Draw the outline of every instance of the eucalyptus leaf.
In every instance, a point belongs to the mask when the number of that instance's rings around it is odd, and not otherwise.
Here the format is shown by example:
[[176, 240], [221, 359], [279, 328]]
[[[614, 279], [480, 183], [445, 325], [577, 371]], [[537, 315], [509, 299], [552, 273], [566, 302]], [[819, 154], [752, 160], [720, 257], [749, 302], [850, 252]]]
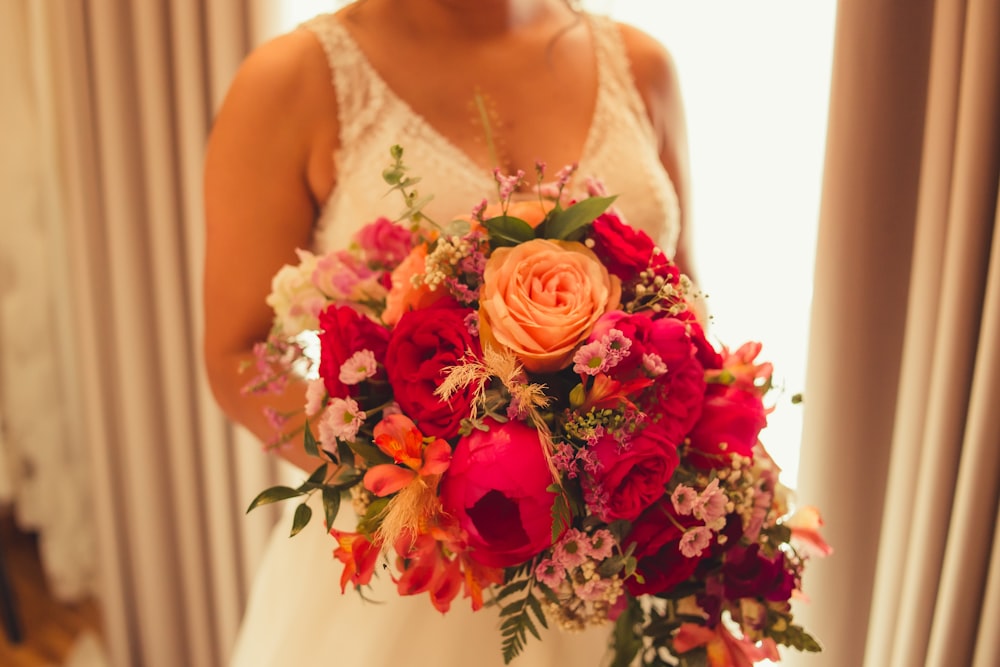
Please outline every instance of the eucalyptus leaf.
[[502, 215], [487, 219], [483, 223], [490, 235], [490, 240], [493, 246], [507, 246], [516, 245], [531, 240], [535, 238], [535, 231], [528, 223], [521, 219], [511, 216]]
[[550, 219], [546, 220], [535, 232], [540, 238], [544, 238], [560, 240], [575, 240], [583, 228], [607, 210], [617, 196], [608, 196], [606, 197], [591, 197], [584, 199], [557, 213]]
[[322, 490], [322, 497], [326, 523], [328, 529], [332, 527], [340, 509], [341, 496], [339, 491], [335, 489], [327, 487]]
[[300, 532], [310, 521], [312, 514], [312, 510], [306, 503], [302, 503], [295, 509], [290, 537], [294, 536]]
[[248, 508], [247, 513], [259, 506], [289, 499], [302, 495], [301, 491], [285, 486], [275, 486], [264, 490], [255, 497]]

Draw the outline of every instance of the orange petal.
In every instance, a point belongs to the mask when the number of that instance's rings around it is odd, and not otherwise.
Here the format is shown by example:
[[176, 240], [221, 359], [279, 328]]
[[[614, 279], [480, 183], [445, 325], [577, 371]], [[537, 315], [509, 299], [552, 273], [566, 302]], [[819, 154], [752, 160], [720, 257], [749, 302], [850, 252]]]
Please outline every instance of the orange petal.
[[439, 438], [426, 447], [423, 453], [423, 464], [418, 473], [422, 476], [441, 474], [446, 471], [450, 464], [452, 452], [449, 444], [444, 440]]
[[409, 418], [401, 414], [392, 414], [383, 418], [374, 428], [374, 436], [375, 444], [385, 453], [392, 457], [395, 462], [405, 465], [415, 471], [419, 469], [422, 463], [423, 435]]
[[393, 464], [380, 464], [369, 469], [364, 476], [363, 483], [366, 489], [381, 498], [396, 492], [405, 487], [417, 477], [416, 472], [408, 468], [404, 468]]

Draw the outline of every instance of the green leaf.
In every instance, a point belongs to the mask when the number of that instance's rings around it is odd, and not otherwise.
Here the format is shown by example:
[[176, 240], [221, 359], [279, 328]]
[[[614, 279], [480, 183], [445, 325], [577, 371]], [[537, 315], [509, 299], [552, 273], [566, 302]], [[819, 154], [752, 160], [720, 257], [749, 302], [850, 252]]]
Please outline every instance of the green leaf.
[[[555, 543], [562, 535], [567, 530], [571, 527], [572, 519], [572, 515], [565, 497], [561, 490], [555, 491], [556, 495], [551, 510], [551, 516], [552, 522], [551, 531], [552, 542]], [[551, 486], [548, 490], [552, 491]]]
[[640, 624], [642, 620], [642, 611], [637, 600], [631, 598], [625, 610], [621, 613], [616, 621], [612, 637], [612, 645], [614, 652], [614, 659], [610, 667], [629, 667], [642, 647]]
[[305, 490], [313, 485], [321, 484], [325, 480], [328, 467], [328, 463], [323, 463], [323, 464], [313, 471], [313, 472], [303, 485], [300, 488], [300, 490]]
[[516, 245], [535, 238], [535, 231], [528, 223], [521, 219], [511, 216], [502, 215], [485, 220], [483, 224], [489, 232], [491, 244], [495, 247]]
[[497, 599], [501, 600], [516, 592], [521, 591], [531, 583], [531, 579], [524, 579], [512, 582], [503, 587], [497, 594]]
[[362, 534], [369, 535], [373, 534], [378, 527], [381, 519], [381, 515], [391, 498], [385, 497], [383, 498], [377, 498], [371, 502], [365, 515], [359, 520], [357, 528]]
[[335, 489], [327, 487], [322, 490], [322, 498], [327, 529], [332, 527], [340, 509], [341, 496], [339, 491]]
[[301, 503], [296, 509], [293, 518], [293, 522], [290, 537], [294, 536], [297, 534], [307, 525], [311, 518], [312, 514], [312, 509], [305, 503]]
[[318, 441], [315, 438], [310, 427], [308, 419], [305, 424], [304, 435], [304, 446], [305, 450], [308, 455], [317, 457], [320, 456]]
[[527, 600], [531, 609], [534, 613], [537, 620], [543, 628], [548, 629], [547, 620], [543, 609], [537, 597], [533, 594], [527, 596]]
[[302, 495], [301, 491], [284, 486], [275, 486], [264, 490], [255, 497], [248, 508], [247, 513], [259, 506], [289, 499]]
[[615, 201], [616, 195], [606, 197], [591, 197], [584, 199], [557, 213], [552, 218], [547, 220], [534, 231], [539, 238], [563, 240], [575, 240], [584, 227], [604, 212]]
[[393, 459], [369, 442], [358, 440], [347, 442], [351, 450], [371, 465], [376, 465], [382, 463], [391, 463]]

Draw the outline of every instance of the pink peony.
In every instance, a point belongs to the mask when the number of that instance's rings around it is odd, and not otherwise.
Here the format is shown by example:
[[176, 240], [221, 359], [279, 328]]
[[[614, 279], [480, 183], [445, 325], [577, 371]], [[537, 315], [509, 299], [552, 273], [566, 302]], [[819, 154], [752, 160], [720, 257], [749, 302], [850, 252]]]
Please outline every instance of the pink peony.
[[384, 217], [381, 217], [364, 226], [354, 237], [354, 241], [362, 250], [367, 261], [372, 264], [386, 270], [392, 270], [402, 262], [410, 252], [414, 243], [414, 236], [412, 232], [404, 227]]
[[476, 430], [470, 435], [460, 439], [454, 451], [451, 465], [441, 478], [440, 495], [444, 511], [456, 517], [462, 529], [468, 533], [469, 557], [484, 565], [495, 567], [510, 567], [528, 560], [553, 544], [551, 511], [555, 496], [547, 490], [553, 480], [545, 459], [536, 429], [514, 421], [501, 424], [491, 419], [485, 419], [488, 431]]

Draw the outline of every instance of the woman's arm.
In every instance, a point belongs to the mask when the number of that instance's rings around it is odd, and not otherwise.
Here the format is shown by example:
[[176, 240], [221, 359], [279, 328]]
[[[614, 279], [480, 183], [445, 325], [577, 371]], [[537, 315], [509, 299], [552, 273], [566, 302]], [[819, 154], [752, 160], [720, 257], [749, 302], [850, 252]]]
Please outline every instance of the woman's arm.
[[[304, 383], [296, 383], [280, 396], [247, 395], [242, 391], [254, 372], [241, 373], [241, 364], [252, 360], [253, 344], [266, 340], [274, 315], [265, 302], [274, 275], [283, 265], [296, 262], [295, 248], [310, 248], [319, 199], [334, 183], [332, 143], [336, 140], [336, 107], [325, 58], [314, 37], [303, 30], [278, 38], [260, 47], [243, 62], [217, 115], [208, 142], [204, 170], [205, 238], [206, 248], [203, 283], [205, 326], [203, 348], [208, 379], [217, 401], [226, 414], [267, 443], [276, 433], [264, 414], [265, 405], [282, 412], [301, 411], [304, 404]], [[283, 457], [307, 469], [315, 463], [305, 454], [299, 437], [280, 450]], [[287, 433], [301, 425], [301, 420], [287, 424]]]

